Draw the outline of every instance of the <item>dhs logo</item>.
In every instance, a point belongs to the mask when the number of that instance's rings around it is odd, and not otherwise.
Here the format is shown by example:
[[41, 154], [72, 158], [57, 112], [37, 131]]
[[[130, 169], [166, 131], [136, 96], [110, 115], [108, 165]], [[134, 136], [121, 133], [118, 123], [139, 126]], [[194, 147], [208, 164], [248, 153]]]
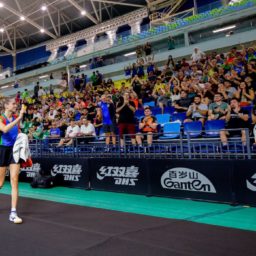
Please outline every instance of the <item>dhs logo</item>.
[[252, 191], [256, 192], [256, 172], [251, 178], [250, 180], [246, 180], [246, 184], [248, 189]]
[[37, 173], [39, 173], [41, 169], [41, 165], [38, 163], [34, 163], [32, 167], [22, 168], [21, 167], [21, 172], [25, 172], [26, 173], [26, 177], [29, 178], [33, 178], [35, 177]]
[[161, 184], [163, 188], [173, 190], [191, 191], [195, 192], [212, 193], [216, 193], [216, 189], [215, 188], [209, 179], [199, 172], [192, 169], [181, 167], [177, 167], [179, 168], [174, 168], [167, 171], [162, 175], [161, 180]]
[[139, 168], [134, 166], [128, 167], [122, 167], [106, 166], [102, 166], [98, 171], [96, 175], [98, 180], [102, 180], [107, 177], [109, 177], [113, 178], [114, 182], [115, 185], [132, 186], [136, 186], [136, 181], [138, 181], [137, 176], [138, 178], [139, 172]]
[[79, 181], [81, 177], [82, 170], [82, 166], [77, 164], [78, 165], [56, 165], [58, 164], [54, 165], [51, 171], [51, 175], [54, 176], [55, 176], [58, 174], [59, 174], [63, 175], [64, 179], [64, 181], [70, 181], [79, 182]]
[[[26, 177], [29, 178], [33, 178], [37, 175], [36, 174], [40, 172], [41, 168], [41, 167], [40, 163], [33, 163], [33, 166], [31, 167], [22, 168], [21, 167], [20, 172], [26, 173]], [[9, 177], [10, 175], [10, 173], [9, 166], [6, 171], [6, 176]]]

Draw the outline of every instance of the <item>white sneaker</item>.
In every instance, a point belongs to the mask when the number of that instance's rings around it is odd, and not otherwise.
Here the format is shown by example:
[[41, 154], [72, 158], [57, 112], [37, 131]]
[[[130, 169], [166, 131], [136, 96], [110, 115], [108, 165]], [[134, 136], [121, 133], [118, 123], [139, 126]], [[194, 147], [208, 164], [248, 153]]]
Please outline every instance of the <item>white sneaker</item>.
[[15, 224], [21, 224], [23, 222], [22, 219], [17, 216], [17, 213], [13, 213], [13, 211], [9, 216], [9, 221], [13, 222]]

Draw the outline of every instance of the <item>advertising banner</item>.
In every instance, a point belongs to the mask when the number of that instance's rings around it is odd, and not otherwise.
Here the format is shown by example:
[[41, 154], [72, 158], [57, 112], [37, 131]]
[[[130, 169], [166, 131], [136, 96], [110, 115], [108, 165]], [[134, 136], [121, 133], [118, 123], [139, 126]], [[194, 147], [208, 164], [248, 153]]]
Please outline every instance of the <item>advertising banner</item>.
[[[24, 182], [31, 182], [38, 172], [39, 173], [41, 170], [41, 159], [35, 158], [33, 158], [33, 166], [31, 167], [25, 168], [21, 168], [20, 171], [19, 177], [19, 181]], [[9, 168], [7, 168], [6, 176], [6, 180], [8, 180], [10, 179], [10, 175]]]
[[185, 198], [198, 199], [210, 201], [233, 202], [232, 185], [232, 162], [219, 160], [218, 161], [210, 160], [149, 160], [149, 171], [151, 195], [179, 198]]
[[240, 161], [235, 161], [234, 168], [234, 186], [236, 197], [237, 203], [241, 204], [256, 205], [256, 160], [248, 160], [244, 161], [242, 160]]
[[90, 177], [91, 184], [91, 188], [96, 190], [100, 190], [120, 192], [140, 194], [146, 195], [148, 191], [148, 174], [147, 161], [142, 159], [90, 159], [89, 162], [91, 173], [91, 179]]
[[42, 170], [45, 174], [53, 176], [57, 180], [57, 184], [61, 186], [71, 187], [78, 188], [83, 188], [85, 189], [89, 187], [89, 173], [88, 160], [86, 159], [55, 158], [50, 158], [43, 159], [42, 157], [41, 162], [41, 166]]

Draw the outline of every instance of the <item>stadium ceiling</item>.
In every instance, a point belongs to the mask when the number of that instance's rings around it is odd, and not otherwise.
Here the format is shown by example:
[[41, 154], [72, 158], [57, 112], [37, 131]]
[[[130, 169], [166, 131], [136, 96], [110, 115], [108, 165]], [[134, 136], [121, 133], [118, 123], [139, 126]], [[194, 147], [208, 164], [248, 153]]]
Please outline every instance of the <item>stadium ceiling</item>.
[[[3, 52], [14, 54], [17, 50], [37, 45], [45, 42], [51, 39], [56, 39], [61, 37], [84, 29], [100, 23], [144, 7], [148, 7], [151, 12], [169, 6], [170, 8], [175, 7], [172, 11], [175, 12], [185, 3], [190, 3], [207, 4], [213, 0], [0, 0], [0, 53]], [[221, 0], [230, 2], [230, 0]], [[242, 1], [240, 0], [231, 0], [233, 1]]]
[[16, 50], [36, 45], [44, 42], [50, 39], [55, 39], [65, 35], [70, 34], [111, 19], [143, 7], [147, 6], [147, 0], [59, 0], [0, 0], [0, 51], [4, 51], [10, 53], [15, 53]]

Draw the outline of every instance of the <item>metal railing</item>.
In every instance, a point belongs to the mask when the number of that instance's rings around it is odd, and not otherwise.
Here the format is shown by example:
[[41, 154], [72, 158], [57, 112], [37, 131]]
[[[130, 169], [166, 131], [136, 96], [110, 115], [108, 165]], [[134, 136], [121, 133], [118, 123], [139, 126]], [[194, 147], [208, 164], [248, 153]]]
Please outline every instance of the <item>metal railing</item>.
[[[195, 132], [165, 133], [157, 133], [153, 135], [153, 143], [148, 146], [146, 138], [142, 145], [133, 145], [130, 139], [132, 135], [124, 135], [124, 146], [120, 147], [120, 137], [116, 135], [116, 145], [106, 145], [105, 140], [106, 136], [102, 135], [95, 137], [83, 137], [73, 138], [72, 145], [58, 147], [59, 139], [34, 140], [30, 142], [30, 147], [33, 157], [47, 157], [96, 158], [135, 158], [158, 159], [249, 159], [256, 158], [256, 150], [252, 144], [252, 138], [250, 138], [248, 129], [244, 129], [246, 134], [246, 142], [242, 142], [240, 134], [241, 129], [234, 129], [230, 130], [223, 130], [227, 132], [236, 132], [237, 137], [232, 137], [228, 138], [228, 144], [223, 146], [218, 134], [219, 134], [220, 130], [214, 132], [216, 137], [210, 136], [205, 131], [200, 133], [200, 136], [195, 137]], [[134, 136], [141, 136], [141, 134], [135, 134]]]

